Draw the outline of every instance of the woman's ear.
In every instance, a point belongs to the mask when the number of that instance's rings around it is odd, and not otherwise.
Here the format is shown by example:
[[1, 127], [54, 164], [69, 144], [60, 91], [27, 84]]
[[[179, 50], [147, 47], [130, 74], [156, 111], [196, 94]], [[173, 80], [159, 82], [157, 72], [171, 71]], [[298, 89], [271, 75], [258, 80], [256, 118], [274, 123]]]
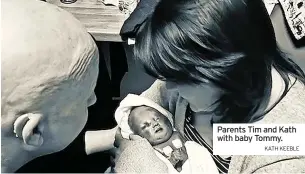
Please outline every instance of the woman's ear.
[[43, 142], [43, 132], [44, 126], [42, 121], [43, 117], [42, 114], [36, 113], [28, 113], [20, 116], [15, 120], [14, 125], [14, 133], [17, 135], [15, 136], [22, 139], [24, 144], [24, 148], [29, 151], [32, 151], [37, 149], [42, 146]]

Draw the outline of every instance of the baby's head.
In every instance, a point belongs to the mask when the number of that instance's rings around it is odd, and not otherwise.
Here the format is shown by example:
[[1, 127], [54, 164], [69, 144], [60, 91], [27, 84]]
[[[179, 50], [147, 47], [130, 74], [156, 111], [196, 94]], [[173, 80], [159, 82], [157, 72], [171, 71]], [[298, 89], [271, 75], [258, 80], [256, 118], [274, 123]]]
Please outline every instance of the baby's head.
[[171, 136], [173, 132], [173, 128], [171, 123], [167, 117], [162, 114], [157, 110], [151, 107], [145, 106], [140, 106], [133, 108], [130, 113], [128, 120], [128, 123], [132, 131], [136, 134], [142, 137], [147, 139], [150, 143], [150, 144], [154, 146], [167, 141]]

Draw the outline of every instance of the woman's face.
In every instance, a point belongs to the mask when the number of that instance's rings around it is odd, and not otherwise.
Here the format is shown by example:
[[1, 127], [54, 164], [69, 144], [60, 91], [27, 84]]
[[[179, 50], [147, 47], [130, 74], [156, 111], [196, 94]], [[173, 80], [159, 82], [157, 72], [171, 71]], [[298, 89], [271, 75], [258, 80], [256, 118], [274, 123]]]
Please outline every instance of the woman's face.
[[179, 84], [171, 82], [167, 82], [167, 88], [173, 90], [178, 90], [179, 94], [185, 99], [189, 102], [191, 109], [196, 112], [205, 111], [210, 111], [215, 108], [214, 107], [213, 105], [212, 109], [210, 106], [219, 98], [220, 94], [220, 90], [216, 87], [214, 85], [204, 84], [194, 84], [190, 85], [186, 84]]

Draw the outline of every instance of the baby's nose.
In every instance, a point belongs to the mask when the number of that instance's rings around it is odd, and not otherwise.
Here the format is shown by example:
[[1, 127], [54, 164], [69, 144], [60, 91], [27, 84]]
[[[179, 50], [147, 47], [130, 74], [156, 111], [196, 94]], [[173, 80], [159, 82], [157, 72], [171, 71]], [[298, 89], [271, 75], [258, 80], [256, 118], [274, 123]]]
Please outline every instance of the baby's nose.
[[159, 122], [155, 121], [153, 123], [153, 127], [159, 126]]

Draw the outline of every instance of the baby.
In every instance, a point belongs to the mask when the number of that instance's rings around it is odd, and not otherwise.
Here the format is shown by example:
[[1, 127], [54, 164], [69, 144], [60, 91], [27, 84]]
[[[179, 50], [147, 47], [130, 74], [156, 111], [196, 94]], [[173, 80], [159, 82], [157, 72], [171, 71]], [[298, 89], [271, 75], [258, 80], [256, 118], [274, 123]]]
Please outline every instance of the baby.
[[185, 141], [183, 137], [175, 130], [173, 122], [173, 117], [171, 113], [152, 101], [146, 98], [136, 95], [130, 94], [125, 98], [123, 99], [115, 113], [115, 118], [121, 130], [122, 137], [128, 139], [130, 134], [136, 134], [148, 140], [155, 150], [157, 155], [168, 167], [170, 173], [219, 173], [216, 166], [208, 151], [202, 146], [192, 141]]
[[167, 158], [179, 173], [182, 169], [182, 166], [187, 159], [188, 158], [185, 147], [183, 145], [182, 141], [185, 142], [178, 132], [173, 130], [173, 126], [169, 119], [154, 108], [143, 105], [144, 106], [140, 106], [132, 108], [129, 116], [128, 123], [133, 133], [138, 135], [148, 140], [151, 145], [159, 152]]

